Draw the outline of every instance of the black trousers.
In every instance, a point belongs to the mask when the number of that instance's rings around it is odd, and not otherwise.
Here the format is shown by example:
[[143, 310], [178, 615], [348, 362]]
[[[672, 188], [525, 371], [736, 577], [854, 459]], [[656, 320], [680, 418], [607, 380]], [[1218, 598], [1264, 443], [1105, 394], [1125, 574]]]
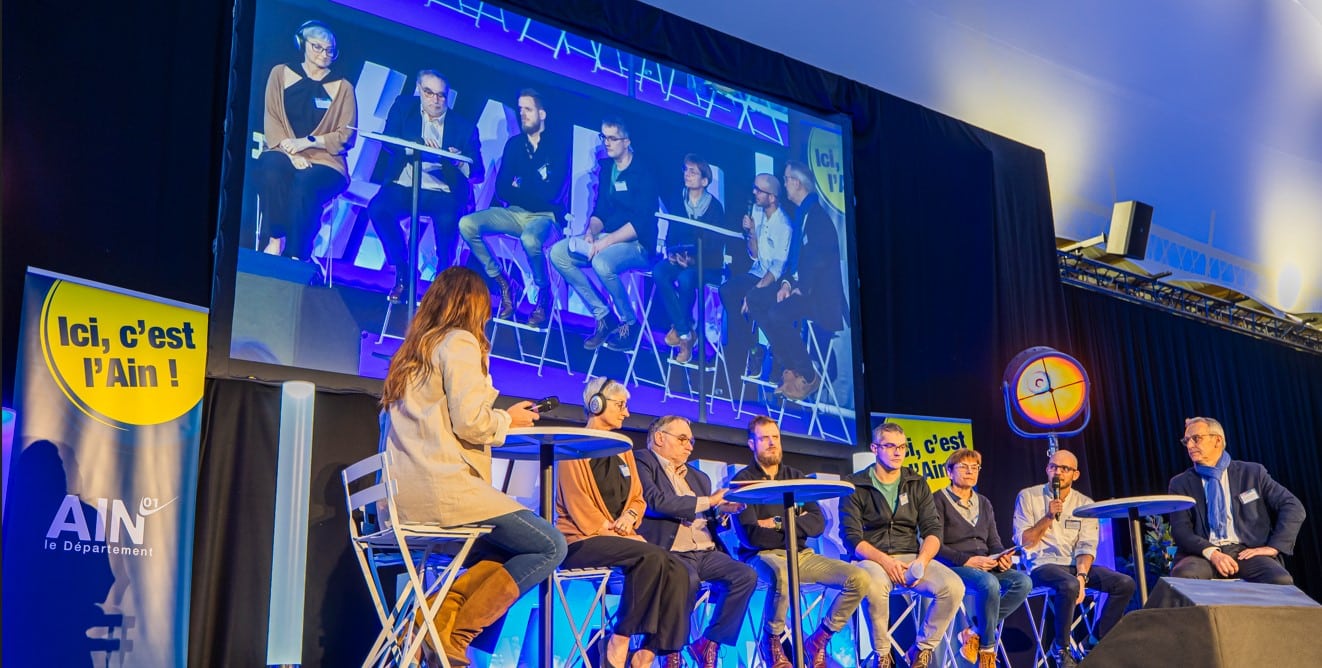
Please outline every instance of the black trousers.
[[[1034, 568], [1030, 574], [1035, 587], [1046, 586], [1052, 589], [1052, 600], [1055, 611], [1055, 644], [1057, 649], [1068, 647], [1068, 638], [1076, 610], [1080, 584], [1074, 567], [1046, 564]], [[1094, 565], [1089, 571], [1088, 589], [1105, 593], [1107, 597], [1098, 624], [1096, 635], [1098, 639], [1104, 637], [1122, 617], [1136, 590], [1136, 582], [1131, 578], [1107, 568]]]
[[[408, 257], [407, 240], [400, 221], [411, 216], [412, 208], [412, 189], [388, 182], [369, 203], [367, 212], [381, 241], [387, 262], [394, 266], [397, 277], [407, 277], [406, 269], [414, 259]], [[434, 226], [438, 272], [453, 264], [461, 203], [451, 193], [421, 189], [419, 193], [418, 213], [431, 219]], [[420, 238], [425, 231], [424, 223], [420, 220], [418, 231]]]
[[750, 306], [757, 301], [759, 295], [769, 292], [773, 301], [775, 292], [779, 286], [777, 281], [763, 288], [756, 288], [759, 278], [745, 272], [732, 275], [728, 281], [718, 289], [726, 314], [726, 326], [728, 341], [726, 348], [726, 359], [731, 368], [742, 374], [747, 363], [747, 357], [755, 342], [752, 309], [747, 315], [741, 312], [743, 301], [748, 298]]
[[[1278, 558], [1263, 555], [1237, 562], [1240, 570], [1230, 577], [1256, 583], [1287, 585], [1293, 585], [1293, 578]], [[1174, 577], [1200, 579], [1212, 579], [1221, 577], [1216, 571], [1211, 562], [1200, 555], [1186, 555], [1173, 565], [1171, 575]], [[1221, 546], [1221, 551], [1238, 560], [1238, 554], [1249, 547], [1241, 544]]]
[[685, 566], [689, 574], [689, 583], [694, 599], [689, 605], [690, 610], [694, 607], [701, 582], [712, 583], [713, 615], [703, 635], [714, 643], [734, 646], [738, 640], [744, 616], [757, 585], [757, 575], [752, 567], [734, 559], [724, 552], [710, 550], [701, 552], [677, 552], [672, 554]]
[[806, 380], [812, 379], [816, 374], [802, 334], [802, 319], [811, 317], [815, 309], [811, 299], [802, 295], [792, 295], [777, 303], [775, 292], [756, 291], [748, 297], [750, 313], [758, 322], [766, 337], [772, 354], [784, 368], [791, 370]]
[[326, 204], [347, 188], [347, 179], [337, 171], [329, 167], [314, 165], [301, 170], [294, 167], [289, 157], [281, 151], [268, 151], [259, 156], [257, 168], [257, 183], [263, 215], [263, 228], [259, 244], [264, 247], [269, 238], [282, 238], [286, 240], [282, 255], [306, 260], [310, 258], [317, 233], [320, 229], [322, 212]]
[[614, 634], [630, 636], [639, 635], [643, 637], [642, 647], [663, 656], [680, 651], [687, 642], [690, 627], [689, 618], [691, 595], [689, 576], [685, 566], [668, 551], [644, 541], [615, 536], [597, 536], [569, 544], [568, 553], [562, 565], [565, 569], [615, 567], [623, 570], [624, 588], [620, 600]]

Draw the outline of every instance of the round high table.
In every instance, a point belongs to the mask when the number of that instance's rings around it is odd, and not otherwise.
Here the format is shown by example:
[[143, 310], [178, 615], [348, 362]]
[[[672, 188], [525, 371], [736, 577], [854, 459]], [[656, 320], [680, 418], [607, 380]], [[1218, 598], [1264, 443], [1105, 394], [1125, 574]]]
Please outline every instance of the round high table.
[[[509, 429], [504, 445], [492, 449], [493, 457], [521, 461], [538, 461], [541, 469], [541, 516], [549, 522], [553, 522], [555, 475], [555, 462], [611, 456], [632, 449], [633, 442], [623, 435], [601, 430], [571, 427], [535, 427]], [[549, 578], [540, 585], [539, 596], [541, 612], [540, 636], [539, 641], [542, 660], [546, 664], [553, 655], [553, 580]]]
[[1130, 524], [1131, 536], [1131, 543], [1142, 603], [1146, 604], [1148, 597], [1148, 589], [1144, 564], [1144, 551], [1143, 535], [1140, 517], [1172, 513], [1188, 509], [1194, 505], [1195, 501], [1192, 497], [1177, 495], [1149, 495], [1112, 499], [1079, 506], [1072, 512], [1075, 517], [1101, 519], [1099, 518], [1120, 519], [1127, 518]]
[[795, 668], [803, 668], [802, 612], [800, 608], [800, 586], [797, 541], [796, 504], [842, 497], [853, 493], [855, 486], [849, 482], [805, 479], [751, 482], [725, 494], [725, 500], [752, 505], [783, 504], [789, 590], [786, 594], [791, 602], [791, 634], [794, 650], [793, 660]]

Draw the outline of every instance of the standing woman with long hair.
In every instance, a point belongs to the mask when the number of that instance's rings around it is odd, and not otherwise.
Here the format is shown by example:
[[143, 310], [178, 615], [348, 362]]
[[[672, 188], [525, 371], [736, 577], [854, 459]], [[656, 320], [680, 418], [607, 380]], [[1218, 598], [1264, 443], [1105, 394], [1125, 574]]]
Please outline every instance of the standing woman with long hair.
[[491, 448], [502, 443], [511, 427], [530, 427], [538, 417], [527, 400], [503, 410], [492, 407], [498, 395], [489, 373], [489, 343], [483, 331], [491, 313], [490, 293], [478, 274], [460, 266], [443, 270], [424, 295], [403, 342], [393, 359], [383, 387], [382, 404], [390, 419], [385, 443], [393, 458], [393, 471], [398, 484], [397, 509], [401, 521], [451, 526], [478, 523], [494, 527], [475, 547], [476, 562], [455, 580], [436, 617], [437, 629], [451, 666], [468, 666], [467, 647], [482, 630], [498, 620], [521, 595], [548, 577], [566, 556], [566, 540], [552, 525], [491, 485]]

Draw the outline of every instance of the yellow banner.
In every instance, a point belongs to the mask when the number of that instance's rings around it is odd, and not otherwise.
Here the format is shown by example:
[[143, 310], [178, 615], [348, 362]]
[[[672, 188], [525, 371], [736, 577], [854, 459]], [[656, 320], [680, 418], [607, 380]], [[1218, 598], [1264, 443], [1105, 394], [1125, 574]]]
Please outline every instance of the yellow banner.
[[903, 463], [914, 472], [926, 477], [932, 490], [937, 491], [949, 485], [949, 480], [944, 467], [945, 462], [952, 452], [964, 448], [973, 449], [973, 440], [971, 420], [963, 419], [873, 413], [874, 426], [886, 422], [899, 424], [904, 430], [909, 443], [909, 453]]

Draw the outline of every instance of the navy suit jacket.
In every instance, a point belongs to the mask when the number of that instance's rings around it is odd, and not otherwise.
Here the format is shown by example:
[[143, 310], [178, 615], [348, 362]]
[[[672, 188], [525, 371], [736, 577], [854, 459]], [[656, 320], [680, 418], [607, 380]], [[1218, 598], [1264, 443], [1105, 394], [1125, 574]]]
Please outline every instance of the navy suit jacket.
[[[1262, 465], [1250, 462], [1231, 461], [1227, 470], [1230, 497], [1229, 502], [1234, 523], [1234, 529], [1241, 543], [1249, 547], [1271, 546], [1283, 554], [1291, 554], [1306, 513], [1300, 501], [1285, 487], [1274, 481]], [[1178, 548], [1177, 558], [1187, 555], [1201, 555], [1204, 549], [1212, 546], [1207, 518], [1207, 504], [1203, 481], [1192, 467], [1170, 479], [1169, 493], [1193, 497], [1196, 503], [1192, 508], [1170, 514], [1172, 536]], [[1245, 503], [1242, 494], [1256, 489], [1257, 498]]]
[[[685, 479], [696, 496], [680, 496], [664, 470], [661, 461], [650, 449], [642, 448], [634, 451], [638, 471], [647, 508], [638, 533], [649, 542], [668, 550], [672, 549], [680, 524], [696, 519], [697, 496], [711, 495], [711, 483], [709, 477], [695, 466], [688, 466]], [[710, 533], [719, 550], [726, 551], [723, 541], [716, 535], [720, 520], [713, 509], [703, 513]]]
[[[472, 159], [469, 176], [465, 178], [461, 171], [448, 159], [439, 159], [442, 168], [442, 179], [449, 187], [458, 202], [467, 203], [471, 200], [472, 184], [481, 182], [485, 176], [485, 168], [480, 151], [480, 141], [477, 129], [474, 123], [450, 110], [446, 114], [442, 136], [442, 148], [447, 150], [452, 147], [460, 149], [460, 153]], [[401, 96], [393, 105], [388, 115], [382, 134], [423, 144], [421, 101]], [[396, 181], [413, 158], [406, 155], [404, 148], [382, 143], [382, 153], [374, 170], [373, 181], [384, 184]], [[424, 155], [424, 161], [437, 160], [434, 156], [429, 159]]]

